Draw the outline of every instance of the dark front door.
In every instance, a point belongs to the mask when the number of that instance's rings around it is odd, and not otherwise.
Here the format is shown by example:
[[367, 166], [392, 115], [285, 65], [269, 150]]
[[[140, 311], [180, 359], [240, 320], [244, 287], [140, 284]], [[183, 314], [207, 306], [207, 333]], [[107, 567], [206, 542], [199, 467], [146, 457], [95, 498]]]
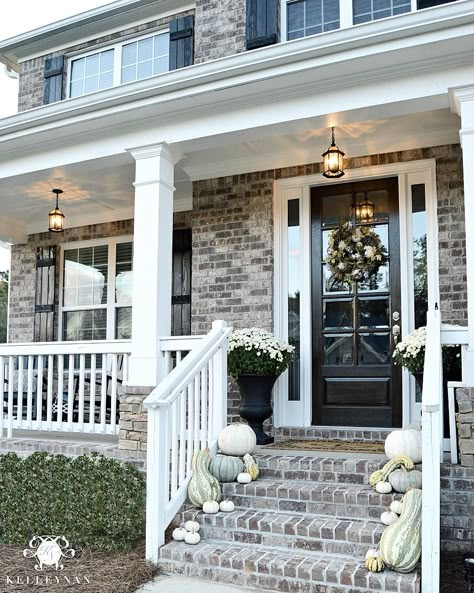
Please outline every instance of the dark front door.
[[[313, 318], [313, 425], [377, 427], [401, 426], [401, 370], [392, 364], [392, 354], [394, 346], [393, 325], [400, 326], [400, 261], [398, 195], [398, 179], [390, 178], [367, 182], [347, 183], [313, 188], [311, 197], [312, 221], [312, 296]], [[367, 280], [350, 284], [334, 281], [325, 262], [330, 233], [348, 218], [356, 225], [368, 225], [375, 229], [389, 253], [388, 262]], [[374, 215], [370, 222], [360, 222], [356, 217], [356, 205], [365, 202], [374, 204]]]

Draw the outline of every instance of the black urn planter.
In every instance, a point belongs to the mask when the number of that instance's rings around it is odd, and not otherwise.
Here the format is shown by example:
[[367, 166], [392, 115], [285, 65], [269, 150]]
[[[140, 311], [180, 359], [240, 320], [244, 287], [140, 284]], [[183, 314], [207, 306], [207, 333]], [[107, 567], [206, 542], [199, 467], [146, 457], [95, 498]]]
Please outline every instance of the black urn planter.
[[272, 399], [272, 390], [278, 376], [272, 375], [245, 374], [239, 376], [237, 380], [240, 389], [241, 401], [239, 412], [240, 416], [247, 421], [249, 425], [256, 433], [258, 445], [265, 445], [274, 442], [274, 438], [268, 435], [263, 428], [263, 423], [266, 419], [270, 418], [273, 412]]

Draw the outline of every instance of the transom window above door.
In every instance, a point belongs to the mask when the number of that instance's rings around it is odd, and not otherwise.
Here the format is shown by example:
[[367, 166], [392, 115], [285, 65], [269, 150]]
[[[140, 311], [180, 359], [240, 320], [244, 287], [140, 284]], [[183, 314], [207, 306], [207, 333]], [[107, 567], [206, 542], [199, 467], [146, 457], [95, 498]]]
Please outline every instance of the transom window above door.
[[138, 39], [125, 41], [102, 50], [71, 58], [69, 62], [68, 96], [72, 98], [113, 87], [118, 85], [140, 80], [169, 71], [169, 31], [161, 31], [160, 33]]

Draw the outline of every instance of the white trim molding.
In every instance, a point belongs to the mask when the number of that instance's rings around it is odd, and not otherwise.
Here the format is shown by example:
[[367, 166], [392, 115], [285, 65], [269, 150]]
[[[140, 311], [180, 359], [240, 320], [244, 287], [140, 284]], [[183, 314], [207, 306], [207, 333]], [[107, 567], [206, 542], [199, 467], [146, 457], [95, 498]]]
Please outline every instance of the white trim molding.
[[[312, 332], [311, 303], [311, 241], [310, 198], [311, 188], [335, 183], [318, 174], [277, 180], [274, 184], [274, 258], [275, 262], [274, 283], [274, 331], [277, 336], [288, 340], [288, 245], [287, 240], [288, 200], [298, 199], [300, 203], [300, 246], [300, 324], [301, 332], [300, 401], [288, 401], [287, 372], [280, 378], [275, 387], [275, 426], [310, 426], [312, 421]], [[402, 304], [401, 308], [402, 336], [414, 330], [413, 253], [411, 217], [411, 186], [422, 183], [425, 187], [428, 270], [428, 301], [431, 308], [439, 301], [439, 282], [436, 171], [435, 159], [426, 159], [346, 170], [345, 177], [336, 183], [340, 183], [387, 177], [398, 177], [399, 187], [401, 290]], [[406, 371], [403, 376], [403, 425], [420, 418], [421, 403], [415, 401], [415, 382]]]
[[466, 260], [468, 324], [468, 345], [464, 360], [465, 366], [464, 380], [467, 386], [474, 386], [474, 226], [472, 222], [474, 218], [474, 171], [473, 167], [474, 155], [474, 84], [461, 87], [453, 88], [449, 90], [451, 109], [461, 117], [461, 123], [460, 138], [463, 155], [464, 189], [464, 201], [466, 228]]

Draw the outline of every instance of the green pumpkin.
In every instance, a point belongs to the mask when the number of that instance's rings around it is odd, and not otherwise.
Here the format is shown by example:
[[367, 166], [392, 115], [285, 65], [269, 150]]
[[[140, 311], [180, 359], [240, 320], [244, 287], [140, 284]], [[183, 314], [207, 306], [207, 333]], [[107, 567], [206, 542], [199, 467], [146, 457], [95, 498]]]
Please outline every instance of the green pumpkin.
[[209, 469], [211, 474], [221, 482], [230, 482], [235, 481], [239, 473], [244, 472], [244, 463], [237, 457], [222, 455], [218, 455], [212, 459]]
[[412, 489], [407, 491], [403, 499], [403, 507], [402, 512], [398, 520], [384, 530], [380, 541], [379, 550], [386, 565], [396, 571], [402, 573], [408, 573], [413, 571], [421, 555], [421, 525], [422, 503], [422, 491], [418, 489]]
[[204, 449], [194, 455], [192, 465], [193, 473], [188, 486], [188, 499], [192, 505], [201, 508], [206, 501], [219, 501], [221, 497], [221, 491], [219, 482], [209, 471], [209, 467], [211, 460], [209, 449]]
[[408, 471], [401, 469], [399, 469], [390, 474], [388, 478], [389, 481], [395, 491], [401, 493], [405, 493], [411, 488], [422, 489], [422, 475], [421, 471], [417, 470]]

